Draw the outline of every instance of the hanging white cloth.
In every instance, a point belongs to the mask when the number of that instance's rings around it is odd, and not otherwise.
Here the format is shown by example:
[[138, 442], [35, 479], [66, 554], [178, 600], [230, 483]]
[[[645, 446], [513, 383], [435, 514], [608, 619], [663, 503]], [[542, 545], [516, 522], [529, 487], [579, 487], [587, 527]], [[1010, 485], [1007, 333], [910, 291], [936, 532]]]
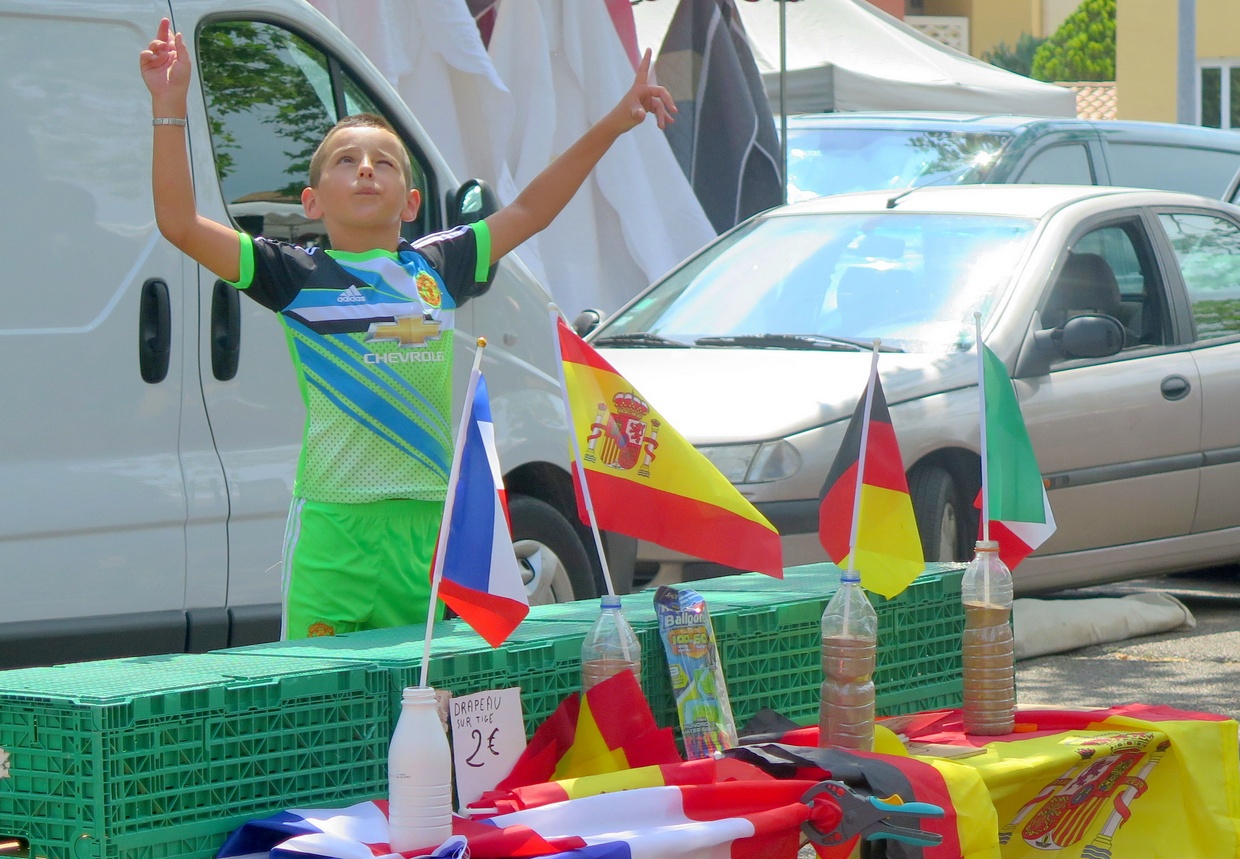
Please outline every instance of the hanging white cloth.
[[[536, 240], [551, 293], [569, 318], [587, 307], [612, 312], [716, 235], [657, 124], [650, 118], [617, 140], [561, 215]], [[524, 186], [603, 115], [609, 112], [633, 83], [633, 69], [603, 0], [524, 0], [500, 3], [489, 48], [495, 67], [514, 97], [517, 109], [506, 161], [519, 188]]]

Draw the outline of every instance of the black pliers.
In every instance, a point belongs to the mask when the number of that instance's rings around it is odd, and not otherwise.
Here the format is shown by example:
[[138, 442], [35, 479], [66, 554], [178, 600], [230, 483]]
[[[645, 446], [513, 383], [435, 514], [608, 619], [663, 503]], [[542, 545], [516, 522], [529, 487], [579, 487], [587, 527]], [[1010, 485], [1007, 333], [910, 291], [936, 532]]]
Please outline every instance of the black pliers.
[[814, 843], [826, 846], [842, 845], [858, 835], [865, 840], [890, 839], [920, 846], [938, 846], [942, 841], [942, 835], [899, 823], [915, 823], [916, 819], [925, 817], [942, 818], [945, 812], [938, 806], [923, 802], [891, 803], [855, 791], [840, 781], [827, 780], [817, 784], [802, 796], [801, 801], [812, 806], [816, 797], [827, 793], [840, 808], [842, 819], [834, 829], [824, 832], [817, 828], [811, 819], [802, 823], [802, 832]]

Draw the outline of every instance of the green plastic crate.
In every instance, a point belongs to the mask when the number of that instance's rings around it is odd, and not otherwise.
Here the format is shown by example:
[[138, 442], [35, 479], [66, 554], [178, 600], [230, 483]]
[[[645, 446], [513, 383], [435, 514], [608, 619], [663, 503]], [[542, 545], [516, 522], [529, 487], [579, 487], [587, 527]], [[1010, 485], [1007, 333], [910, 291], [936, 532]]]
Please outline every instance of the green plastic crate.
[[275, 659], [241, 655], [179, 654], [0, 672], [0, 747], [8, 757], [9, 776], [0, 780], [0, 841], [14, 839], [28, 847], [29, 855], [51, 859], [211, 859], [231, 830], [250, 820], [292, 806], [338, 806], [383, 793], [385, 789], [390, 700], [383, 672], [369, 665], [320, 659]]
[[[798, 568], [783, 581], [789, 590], [737, 591], [722, 588], [700, 591], [710, 612], [736, 723], [740, 726], [765, 706], [803, 725], [816, 722], [822, 678], [820, 621], [822, 612], [838, 584], [838, 571], [830, 564]], [[875, 680], [877, 714], [887, 716], [960, 705], [962, 700], [960, 641], [964, 617], [960, 602], [961, 565], [935, 564], [891, 601], [871, 593], [879, 623]], [[660, 725], [677, 725], [670, 685], [663, 662], [644, 665], [644, 685]], [[798, 595], [816, 587], [822, 588], [816, 596]]]
[[[570, 621], [552, 624], [522, 623], [500, 648], [493, 648], [458, 618], [437, 623], [433, 630], [427, 681], [434, 688], [448, 690], [455, 696], [515, 686], [521, 687], [523, 716], [528, 737], [556, 708], [566, 696], [580, 687], [580, 646], [590, 624]], [[347, 635], [254, 645], [217, 652], [259, 654], [271, 657], [307, 657], [316, 655], [367, 662], [387, 674], [391, 717], [388, 729], [394, 729], [403, 688], [420, 683], [425, 639], [424, 625], [352, 633]]]

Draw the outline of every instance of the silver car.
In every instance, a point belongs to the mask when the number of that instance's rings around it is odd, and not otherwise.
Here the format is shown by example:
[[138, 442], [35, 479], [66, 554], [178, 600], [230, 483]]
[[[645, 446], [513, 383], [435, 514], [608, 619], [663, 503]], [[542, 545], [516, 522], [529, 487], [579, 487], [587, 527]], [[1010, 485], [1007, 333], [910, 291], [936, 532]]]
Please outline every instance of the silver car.
[[[977, 534], [976, 498], [980, 482], [975, 312], [980, 312], [983, 337], [1013, 377], [1059, 530], [1016, 570], [1016, 590], [1026, 593], [1240, 560], [1240, 207], [1174, 192], [1074, 186], [945, 186], [835, 196], [773, 209], [736, 227], [642, 293], [588, 336], [595, 347], [781, 530], [787, 565], [826, 560], [815, 533], [821, 487], [867, 377], [873, 338], [882, 342], [878, 365], [904, 461], [927, 559], [967, 559]], [[728, 570], [642, 543], [638, 572], [672, 582], [717, 575]]]

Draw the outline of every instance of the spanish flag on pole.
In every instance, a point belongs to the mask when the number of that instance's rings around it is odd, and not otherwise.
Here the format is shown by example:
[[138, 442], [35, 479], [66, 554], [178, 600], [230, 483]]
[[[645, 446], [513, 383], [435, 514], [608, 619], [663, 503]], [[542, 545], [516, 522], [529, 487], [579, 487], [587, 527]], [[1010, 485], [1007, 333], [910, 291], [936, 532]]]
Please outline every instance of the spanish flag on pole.
[[[579, 481], [584, 477], [598, 528], [632, 536], [709, 561], [783, 578], [782, 550], [777, 530], [711, 463], [662, 418], [634, 387], [557, 316], [556, 322], [564, 385], [579, 459], [573, 466], [580, 502], [583, 494]], [[582, 520], [590, 522], [583, 509]]]
[[[861, 396], [826, 480], [819, 515], [819, 538], [835, 565], [860, 571], [862, 586], [889, 599], [903, 591], [924, 569], [923, 553], [898, 445], [879, 378], [875, 371], [871, 377], [872, 396]], [[867, 417], [866, 402], [872, 400]]]

